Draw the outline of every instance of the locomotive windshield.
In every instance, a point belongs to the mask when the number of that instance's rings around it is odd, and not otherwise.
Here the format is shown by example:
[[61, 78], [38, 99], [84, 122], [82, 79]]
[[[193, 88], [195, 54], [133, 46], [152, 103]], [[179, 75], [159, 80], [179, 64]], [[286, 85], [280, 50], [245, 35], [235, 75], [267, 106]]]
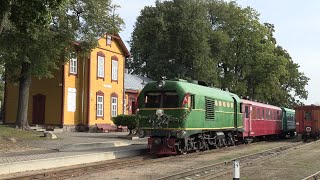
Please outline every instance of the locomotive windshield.
[[178, 107], [178, 94], [175, 92], [150, 92], [146, 94], [145, 99], [145, 107], [148, 108], [174, 108]]

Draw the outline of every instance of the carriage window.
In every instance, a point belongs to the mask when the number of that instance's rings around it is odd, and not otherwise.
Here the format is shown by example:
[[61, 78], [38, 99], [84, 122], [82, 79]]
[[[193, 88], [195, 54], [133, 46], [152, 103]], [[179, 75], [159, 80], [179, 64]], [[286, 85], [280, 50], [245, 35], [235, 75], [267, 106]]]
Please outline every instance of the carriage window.
[[307, 120], [311, 120], [312, 119], [311, 112], [305, 112], [305, 119]]
[[272, 110], [269, 110], [268, 114], [269, 112], [269, 117], [268, 115], [269, 118], [267, 119], [271, 120], [272, 118]]
[[262, 119], [265, 119], [265, 110], [263, 108], [262, 113]]
[[249, 108], [250, 107], [246, 106], [245, 107], [246, 118], [249, 118]]
[[261, 112], [259, 107], [257, 110], [258, 111], [257, 114], [257, 119], [261, 119]]
[[161, 102], [161, 94], [159, 93], [148, 93], [146, 97], [145, 98], [145, 104], [146, 108], [160, 108]]
[[174, 108], [178, 107], [178, 97], [177, 93], [166, 92], [163, 97], [163, 108]]
[[253, 108], [253, 112], [252, 110], [253, 113], [252, 117], [253, 119], [257, 119], [257, 110], [254, 106]]

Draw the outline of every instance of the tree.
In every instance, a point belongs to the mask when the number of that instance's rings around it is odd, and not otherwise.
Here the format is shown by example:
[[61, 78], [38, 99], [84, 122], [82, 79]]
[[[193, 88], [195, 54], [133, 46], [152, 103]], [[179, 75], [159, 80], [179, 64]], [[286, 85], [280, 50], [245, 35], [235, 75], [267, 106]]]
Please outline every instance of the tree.
[[259, 13], [250, 7], [241, 8], [234, 1], [228, 2], [220, 0], [175, 0], [161, 2], [157, 1], [155, 7], [146, 7], [138, 18], [131, 40], [131, 48], [132, 60], [127, 64], [135, 73], [146, 75], [152, 78], [159, 76], [166, 76], [170, 78], [193, 78], [205, 80], [224, 90], [228, 90], [245, 97], [249, 96], [251, 99], [271, 103], [275, 105], [291, 107], [300, 102], [298, 99], [307, 99], [307, 93], [305, 89], [309, 79], [303, 73], [299, 72], [299, 66], [293, 62], [290, 56], [282, 47], [278, 45], [274, 36], [274, 25], [267, 23], [263, 24], [259, 22]]
[[215, 61], [210, 55], [210, 49], [208, 41], [210, 33], [210, 25], [206, 17], [206, 8], [202, 1], [188, 0], [175, 0], [162, 2], [156, 1], [156, 7], [145, 7], [142, 11], [136, 22], [136, 26], [132, 35], [131, 48], [132, 60], [128, 62], [128, 67], [132, 69], [135, 73], [143, 75], [156, 79], [164, 75], [168, 78], [189, 78], [207, 80], [205, 81], [214, 82], [216, 78], [214, 71]]
[[222, 1], [208, 0], [209, 14], [213, 31], [211, 39], [211, 47], [212, 52], [218, 59], [219, 80], [223, 89], [228, 89], [236, 93], [244, 96], [248, 96], [253, 99], [271, 103], [275, 105], [292, 107], [298, 102], [297, 98], [307, 98], [307, 93], [304, 89], [309, 79], [304, 74], [299, 72], [297, 64], [294, 64], [289, 54], [278, 45], [273, 35], [274, 31], [274, 25], [268, 23], [262, 24], [259, 21], [259, 14], [253, 9], [249, 7], [243, 8], [239, 7], [235, 2], [231, 2], [227, 3]]
[[22, 0], [18, 1], [12, 1], [9, 7], [8, 28], [5, 28], [0, 36], [0, 42], [7, 42], [0, 44], [0, 60], [5, 64], [6, 72], [6, 80], [12, 82], [19, 82], [19, 98], [16, 125], [23, 129], [29, 129], [27, 118], [29, 91], [32, 77], [43, 78], [48, 78], [52, 77], [51, 71], [59, 68], [68, 58], [70, 51], [73, 51], [75, 42], [77, 42], [77, 47], [84, 55], [97, 45], [97, 39], [107, 32], [114, 33], [119, 31], [123, 22], [121, 18], [115, 12], [116, 6], [112, 5], [110, 0], [53, 0], [49, 1], [35, 0]]

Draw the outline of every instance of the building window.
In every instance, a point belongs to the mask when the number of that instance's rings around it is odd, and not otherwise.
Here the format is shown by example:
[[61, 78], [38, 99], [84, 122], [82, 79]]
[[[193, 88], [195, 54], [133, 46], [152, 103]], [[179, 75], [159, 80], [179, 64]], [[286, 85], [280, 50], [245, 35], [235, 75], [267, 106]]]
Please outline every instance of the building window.
[[111, 115], [112, 117], [116, 117], [117, 115], [117, 104], [118, 106], [117, 102], [118, 98], [116, 97], [111, 97]]
[[105, 56], [104, 54], [100, 52], [99, 54], [98, 52], [97, 65], [97, 69], [98, 73], [97, 74], [98, 78], [104, 78], [104, 71], [105, 73], [104, 68], [105, 70], [104, 66], [105, 60]]
[[76, 89], [74, 88], [68, 88], [67, 101], [67, 111], [70, 112], [76, 112]]
[[111, 35], [107, 35], [106, 44], [110, 46], [111, 46], [112, 39]]
[[118, 81], [118, 58], [116, 56], [112, 56], [112, 65], [111, 63], [112, 69], [112, 81]]
[[96, 99], [97, 102], [96, 107], [96, 116], [99, 117], [103, 117], [104, 115], [104, 93], [102, 91], [98, 91], [100, 92], [97, 92]]
[[71, 58], [70, 61], [70, 74], [77, 74], [77, 58], [75, 57], [73, 58]]

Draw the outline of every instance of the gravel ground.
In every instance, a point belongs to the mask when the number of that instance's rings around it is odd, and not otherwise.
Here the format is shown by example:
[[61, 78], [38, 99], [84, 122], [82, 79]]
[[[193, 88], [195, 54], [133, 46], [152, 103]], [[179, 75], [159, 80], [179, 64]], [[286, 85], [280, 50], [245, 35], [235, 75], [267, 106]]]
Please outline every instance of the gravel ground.
[[[310, 144], [302, 148], [282, 154], [274, 158], [258, 163], [256, 163], [250, 166], [241, 168], [241, 179], [249, 180], [254, 179], [265, 179], [282, 180], [286, 179], [295, 180], [295, 179], [300, 180], [305, 178], [319, 171], [320, 169], [320, 160], [319, 156], [320, 152], [320, 143], [319, 141], [313, 144]], [[232, 175], [228, 175], [230, 176], [221, 177], [221, 179], [232, 179]]]
[[[165, 175], [174, 174], [177, 172], [199, 167], [211, 164], [228, 160], [241, 156], [248, 154], [259, 152], [264, 150], [290, 144], [290, 142], [260, 142], [260, 143], [243, 146], [236, 149], [232, 149], [225, 148], [225, 151], [221, 152], [215, 152], [211, 153], [199, 154], [194, 153], [194, 156], [178, 156], [169, 158], [167, 162], [150, 163], [136, 167], [133, 166], [128, 168], [113, 170], [91, 174], [86, 175], [81, 177], [77, 177], [76, 179], [84, 179], [82, 180], [91, 179], [113, 179], [111, 180], [120, 179], [128, 179], [132, 180], [139, 179], [153, 179], [165, 176]], [[230, 177], [227, 177], [223, 179], [230, 179]]]
[[30, 147], [23, 145], [20, 144], [16, 142], [13, 142], [7, 139], [0, 139], [0, 155], [4, 153], [17, 152], [27, 151], [30, 150], [34, 150], [35, 148]]

